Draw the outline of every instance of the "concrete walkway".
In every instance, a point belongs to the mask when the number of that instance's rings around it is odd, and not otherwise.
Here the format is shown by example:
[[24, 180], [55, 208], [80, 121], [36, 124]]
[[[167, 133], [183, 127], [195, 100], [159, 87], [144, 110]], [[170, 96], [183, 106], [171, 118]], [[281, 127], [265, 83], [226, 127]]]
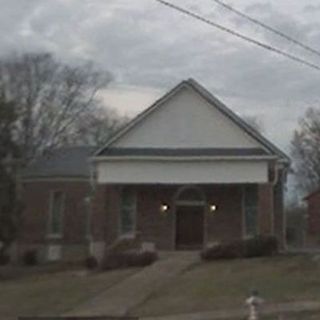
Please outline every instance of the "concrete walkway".
[[[184, 314], [178, 314], [165, 316], [143, 317], [139, 320], [214, 320], [245, 319], [248, 315], [248, 308], [243, 307], [238, 309], [229, 309], [213, 311], [203, 312]], [[267, 304], [262, 307], [260, 311], [260, 315], [272, 315], [279, 316], [283, 314], [310, 311], [320, 311], [320, 302], [316, 301], [300, 301], [296, 302], [292, 302], [275, 304]]]
[[199, 252], [183, 252], [179, 253], [175, 252], [174, 254], [166, 254], [151, 266], [147, 267], [105, 291], [86, 303], [66, 314], [68, 316], [125, 316], [133, 307], [137, 306], [147, 300], [151, 294], [168, 284], [171, 280], [195, 263], [199, 261]]

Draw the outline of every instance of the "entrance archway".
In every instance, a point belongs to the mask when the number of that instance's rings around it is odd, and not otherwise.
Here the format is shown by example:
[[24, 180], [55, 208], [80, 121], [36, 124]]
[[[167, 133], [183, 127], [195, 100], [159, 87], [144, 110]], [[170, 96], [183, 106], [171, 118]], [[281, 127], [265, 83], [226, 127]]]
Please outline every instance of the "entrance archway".
[[175, 239], [176, 249], [179, 250], [198, 249], [202, 247], [204, 240], [204, 215], [206, 203], [205, 195], [200, 188], [192, 186], [186, 186], [179, 189], [175, 197], [175, 222], [175, 235], [176, 235]]

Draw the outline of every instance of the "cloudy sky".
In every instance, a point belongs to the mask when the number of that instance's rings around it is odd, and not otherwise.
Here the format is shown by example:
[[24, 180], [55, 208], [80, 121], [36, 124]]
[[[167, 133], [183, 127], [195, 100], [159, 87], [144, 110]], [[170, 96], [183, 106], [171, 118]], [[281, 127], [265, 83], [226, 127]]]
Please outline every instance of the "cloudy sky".
[[[53, 53], [60, 59], [71, 62], [93, 60], [99, 68], [110, 71], [114, 77], [114, 81], [104, 93], [105, 102], [110, 106], [117, 108], [120, 113], [132, 115], [146, 107], [155, 99], [183, 79], [193, 77], [205, 86], [232, 109], [240, 114], [257, 116], [263, 121], [266, 135], [273, 139], [279, 146], [287, 149], [292, 131], [296, 124], [298, 118], [308, 106], [316, 105], [320, 102], [319, 95], [320, 72], [296, 63], [252, 45], [172, 10], [152, 0], [0, 0], [0, 54], [5, 55], [13, 51], [48, 51]], [[225, 0], [231, 5], [313, 47], [320, 50], [320, 0]], [[168, 0], [175, 4], [185, 7], [219, 23], [320, 65], [320, 57], [304, 51], [276, 36], [217, 5], [211, 0]]]

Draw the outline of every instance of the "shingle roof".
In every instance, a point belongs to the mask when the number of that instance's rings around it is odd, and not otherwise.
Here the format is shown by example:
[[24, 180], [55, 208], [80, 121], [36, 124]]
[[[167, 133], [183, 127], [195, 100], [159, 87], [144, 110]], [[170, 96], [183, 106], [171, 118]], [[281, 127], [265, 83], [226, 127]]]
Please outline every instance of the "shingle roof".
[[54, 150], [48, 154], [42, 157], [33, 163], [24, 170], [22, 174], [23, 179], [29, 178], [68, 177], [90, 177], [89, 164], [89, 158], [93, 151], [94, 152], [95, 148], [86, 146], [79, 146], [77, 147], [69, 147], [61, 148]]
[[316, 189], [316, 190], [310, 193], [306, 196], [303, 198], [303, 200], [308, 201], [312, 198], [320, 193], [320, 189]]
[[199, 149], [187, 148], [167, 149], [161, 148], [106, 148], [100, 155], [108, 156], [112, 157], [123, 156], [170, 156], [174, 157], [185, 156], [264, 156], [269, 154], [263, 149], [259, 148], [201, 148]]

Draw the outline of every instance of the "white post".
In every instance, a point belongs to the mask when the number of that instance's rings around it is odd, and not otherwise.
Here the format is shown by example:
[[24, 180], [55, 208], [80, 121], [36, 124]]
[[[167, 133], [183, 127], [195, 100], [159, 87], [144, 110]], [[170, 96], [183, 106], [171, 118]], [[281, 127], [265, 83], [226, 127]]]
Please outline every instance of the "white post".
[[256, 291], [252, 291], [251, 295], [246, 301], [246, 303], [249, 307], [249, 316], [248, 320], [259, 320], [259, 308], [263, 302], [263, 299], [260, 298], [258, 292]]

